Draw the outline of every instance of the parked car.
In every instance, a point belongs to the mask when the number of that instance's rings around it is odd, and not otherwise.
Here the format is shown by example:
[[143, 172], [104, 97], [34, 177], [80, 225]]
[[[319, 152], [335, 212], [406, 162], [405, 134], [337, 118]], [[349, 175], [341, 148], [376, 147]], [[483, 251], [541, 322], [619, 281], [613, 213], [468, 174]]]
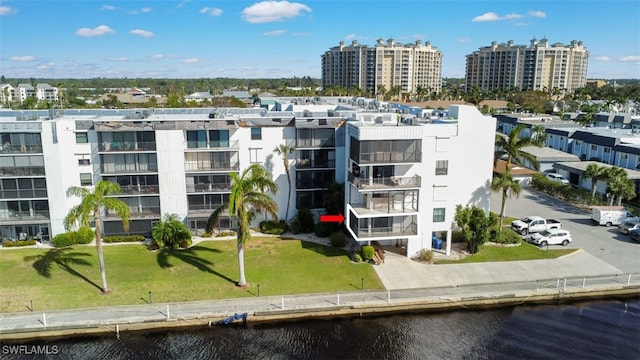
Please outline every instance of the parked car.
[[625, 222], [619, 225], [618, 224], [618, 229], [621, 233], [625, 234], [629, 234], [631, 230], [640, 229], [640, 221], [636, 220], [626, 220]]
[[634, 229], [629, 232], [629, 235], [632, 240], [634, 240], [638, 242], [640, 242], [640, 229]]
[[549, 229], [541, 232], [530, 235], [526, 238], [527, 242], [543, 247], [550, 245], [560, 245], [567, 246], [572, 240], [570, 232], [568, 230], [560, 229]]
[[521, 219], [512, 221], [511, 225], [511, 229], [524, 236], [530, 233], [534, 233], [549, 229], [556, 228], [561, 228], [562, 224], [558, 220], [550, 219], [546, 219], [539, 216], [528, 216]]
[[640, 218], [636, 216], [632, 213], [628, 211], [622, 206], [596, 206], [592, 208], [592, 214], [591, 219], [600, 225], [611, 226], [617, 226], [627, 221], [640, 221]]
[[555, 173], [547, 173], [546, 178], [550, 180], [559, 182], [563, 184], [570, 184], [569, 180], [567, 179], [562, 175]]

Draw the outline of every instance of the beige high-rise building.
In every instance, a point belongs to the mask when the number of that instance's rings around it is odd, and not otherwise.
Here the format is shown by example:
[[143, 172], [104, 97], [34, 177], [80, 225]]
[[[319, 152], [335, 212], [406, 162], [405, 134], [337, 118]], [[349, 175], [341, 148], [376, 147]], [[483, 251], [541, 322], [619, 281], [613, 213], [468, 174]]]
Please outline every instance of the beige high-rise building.
[[589, 54], [581, 41], [574, 40], [568, 45], [560, 43], [549, 44], [547, 39], [538, 40], [532, 39], [528, 47], [524, 45], [514, 45], [513, 41], [498, 44], [494, 41], [490, 46], [482, 47], [471, 54], [466, 55], [466, 87], [470, 88], [475, 85], [484, 90], [506, 89], [513, 87], [543, 91], [551, 91], [555, 89], [569, 93], [586, 85], [586, 79]]
[[399, 86], [403, 94], [417, 95], [418, 90], [423, 89], [428, 92], [437, 92], [441, 91], [442, 53], [428, 41], [425, 45], [419, 40], [411, 44], [400, 44], [391, 39], [386, 40], [378, 39], [375, 46], [362, 45], [355, 41], [348, 45], [342, 42], [322, 55], [322, 87], [339, 86], [346, 88], [359, 88], [373, 95], [378, 94], [383, 85], [387, 93], [395, 87]]

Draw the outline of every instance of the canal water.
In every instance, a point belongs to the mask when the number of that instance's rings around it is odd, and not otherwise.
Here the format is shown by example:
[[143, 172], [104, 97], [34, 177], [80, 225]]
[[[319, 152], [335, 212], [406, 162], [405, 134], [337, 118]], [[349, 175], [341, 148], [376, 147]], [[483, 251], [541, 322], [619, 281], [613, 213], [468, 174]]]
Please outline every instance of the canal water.
[[[28, 343], [27, 350], [45, 346], [50, 352], [49, 358], [74, 359], [324, 359], [617, 359], [640, 359], [640, 299], [627, 300], [584, 302], [564, 305], [524, 306], [478, 311], [464, 311], [340, 319], [333, 319], [258, 325], [226, 325], [165, 331], [121, 333], [119, 339], [114, 335]], [[8, 355], [4, 346], [0, 358], [15, 359], [32, 359], [34, 354]]]

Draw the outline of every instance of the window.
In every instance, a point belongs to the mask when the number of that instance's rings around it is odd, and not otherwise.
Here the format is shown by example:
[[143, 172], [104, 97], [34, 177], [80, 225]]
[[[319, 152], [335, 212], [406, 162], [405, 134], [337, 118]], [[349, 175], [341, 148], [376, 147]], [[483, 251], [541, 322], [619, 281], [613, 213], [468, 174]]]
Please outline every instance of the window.
[[437, 160], [436, 162], [436, 166], [435, 175], [447, 175], [448, 171], [448, 160]]
[[609, 153], [611, 152], [611, 148], [605, 147], [603, 150], [604, 153]]
[[433, 222], [444, 222], [445, 220], [445, 208], [434, 208], [433, 213]]
[[92, 174], [90, 173], [81, 173], [80, 176], [80, 185], [83, 186], [89, 186], [93, 185], [92, 180]]
[[260, 148], [249, 148], [250, 158], [250, 162], [253, 163], [258, 163], [260, 162], [259, 157], [260, 154], [262, 149]]
[[621, 159], [626, 159], [624, 160], [628, 159], [628, 154], [622, 153], [621, 154]]
[[596, 145], [591, 145], [591, 149], [592, 151], [596, 151], [598, 150], [598, 146]]
[[257, 127], [258, 128], [251, 128], [251, 140], [260, 140], [262, 139], [262, 135], [261, 128]]
[[90, 159], [78, 159], [78, 165], [90, 165]]
[[76, 143], [88, 143], [88, 136], [87, 132], [77, 132], [75, 133], [76, 137]]

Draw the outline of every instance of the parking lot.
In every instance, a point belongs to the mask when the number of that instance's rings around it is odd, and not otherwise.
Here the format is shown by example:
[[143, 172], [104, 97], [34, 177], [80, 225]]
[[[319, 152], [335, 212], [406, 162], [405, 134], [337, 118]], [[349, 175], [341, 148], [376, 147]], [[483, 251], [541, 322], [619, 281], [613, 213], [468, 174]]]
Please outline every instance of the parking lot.
[[[640, 243], [631, 240], [628, 235], [620, 233], [616, 226], [608, 227], [595, 225], [590, 218], [591, 214], [589, 210], [579, 208], [537, 191], [523, 189], [519, 198], [509, 198], [506, 204], [506, 215], [518, 218], [531, 215], [536, 215], [551, 219], [555, 219], [561, 222], [563, 228], [571, 232], [573, 241], [567, 248], [580, 248], [625, 272], [640, 273]], [[491, 205], [491, 210], [496, 213], [500, 213], [501, 194], [492, 192]], [[562, 247], [558, 245], [554, 245], [549, 248]]]

